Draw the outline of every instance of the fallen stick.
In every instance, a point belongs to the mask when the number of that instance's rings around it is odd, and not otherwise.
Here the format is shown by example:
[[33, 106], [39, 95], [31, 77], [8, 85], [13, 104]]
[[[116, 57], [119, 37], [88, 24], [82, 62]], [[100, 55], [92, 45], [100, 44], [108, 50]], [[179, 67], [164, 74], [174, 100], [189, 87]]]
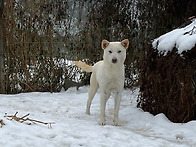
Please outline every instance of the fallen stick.
[[31, 122], [26, 124], [31, 125], [33, 123], [34, 124], [38, 123], [46, 125], [48, 125], [48, 128], [52, 128], [52, 124], [56, 124], [53, 122], [45, 122], [33, 119], [28, 118], [28, 116], [31, 114], [27, 114], [21, 117], [19, 117], [17, 116], [18, 112], [17, 112], [13, 115], [7, 115], [7, 113], [5, 113], [5, 116], [3, 117], [5, 117], [9, 120], [13, 120], [17, 121], [21, 123], [30, 121]]
[[0, 126], [1, 128], [4, 124], [5, 126], [5, 124], [1, 118], [0, 121]]

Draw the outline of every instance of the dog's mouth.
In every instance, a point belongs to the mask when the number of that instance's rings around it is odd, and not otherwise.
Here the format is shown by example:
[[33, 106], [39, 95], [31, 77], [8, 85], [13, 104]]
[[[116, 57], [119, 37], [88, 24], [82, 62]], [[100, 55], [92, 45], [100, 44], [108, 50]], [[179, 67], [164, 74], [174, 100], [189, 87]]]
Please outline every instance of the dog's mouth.
[[117, 59], [115, 58], [113, 58], [112, 61], [112, 63], [117, 63]]

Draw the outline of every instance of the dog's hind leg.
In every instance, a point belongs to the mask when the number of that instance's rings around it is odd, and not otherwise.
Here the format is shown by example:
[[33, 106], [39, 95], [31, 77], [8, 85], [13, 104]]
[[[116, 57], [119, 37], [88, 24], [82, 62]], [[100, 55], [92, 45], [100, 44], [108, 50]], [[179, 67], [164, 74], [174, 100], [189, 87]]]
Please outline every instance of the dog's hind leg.
[[88, 97], [86, 109], [86, 114], [90, 115], [90, 107], [93, 99], [98, 88], [98, 84], [96, 80], [95, 74], [93, 73], [92, 73], [90, 81], [90, 86], [88, 94]]
[[107, 92], [106, 97], [106, 103], [110, 97], [111, 93], [112, 92]]

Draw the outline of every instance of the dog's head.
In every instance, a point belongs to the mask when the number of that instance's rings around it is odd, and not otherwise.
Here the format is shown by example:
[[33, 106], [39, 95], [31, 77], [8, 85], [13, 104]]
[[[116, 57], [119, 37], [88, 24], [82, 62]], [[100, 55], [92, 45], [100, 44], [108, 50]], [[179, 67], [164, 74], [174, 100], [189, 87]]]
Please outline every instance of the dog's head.
[[104, 53], [103, 57], [104, 61], [106, 61], [113, 64], [124, 63], [124, 62], [126, 58], [126, 49], [127, 49], [129, 45], [129, 41], [130, 40], [126, 39], [120, 42], [110, 42], [106, 40], [103, 40], [101, 44], [102, 48], [103, 50], [104, 48]]

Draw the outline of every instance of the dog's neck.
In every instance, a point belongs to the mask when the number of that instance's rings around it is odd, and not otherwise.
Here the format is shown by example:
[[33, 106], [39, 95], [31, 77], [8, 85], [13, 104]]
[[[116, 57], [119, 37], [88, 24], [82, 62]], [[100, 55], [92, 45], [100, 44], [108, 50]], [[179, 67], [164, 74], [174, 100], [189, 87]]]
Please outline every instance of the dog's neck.
[[114, 63], [108, 62], [104, 60], [103, 60], [105, 68], [106, 66], [105, 70], [106, 68], [109, 72], [120, 71], [124, 70], [124, 64], [122, 63]]

